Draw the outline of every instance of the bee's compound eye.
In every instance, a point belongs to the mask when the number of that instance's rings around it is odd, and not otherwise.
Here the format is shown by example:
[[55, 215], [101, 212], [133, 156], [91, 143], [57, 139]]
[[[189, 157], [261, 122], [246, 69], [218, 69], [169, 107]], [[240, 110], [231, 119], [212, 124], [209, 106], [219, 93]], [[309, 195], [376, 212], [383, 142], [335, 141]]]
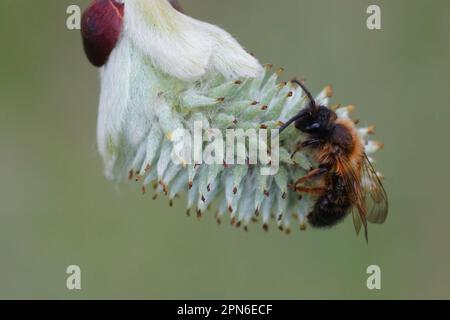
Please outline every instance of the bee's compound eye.
[[306, 127], [306, 130], [309, 131], [314, 131], [320, 129], [321, 125], [320, 124], [316, 122], [317, 123], [314, 123]]

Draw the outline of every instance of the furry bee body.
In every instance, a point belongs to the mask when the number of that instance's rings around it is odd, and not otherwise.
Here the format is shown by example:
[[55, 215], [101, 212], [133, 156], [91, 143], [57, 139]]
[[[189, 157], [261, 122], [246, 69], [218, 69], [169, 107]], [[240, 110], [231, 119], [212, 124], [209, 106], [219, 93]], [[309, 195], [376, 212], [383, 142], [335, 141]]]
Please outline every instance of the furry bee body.
[[[334, 119], [326, 133], [316, 134], [309, 134], [308, 140], [313, 141], [319, 141], [314, 147], [312, 151], [315, 160], [325, 172], [322, 178], [323, 189], [315, 194], [319, 196], [312, 210], [307, 217], [309, 222], [313, 227], [322, 228], [331, 227], [337, 224], [347, 216], [353, 204], [352, 197], [346, 184], [352, 179], [360, 179], [361, 175], [361, 164], [363, 160], [363, 146], [357, 134], [354, 124], [348, 120], [338, 119], [333, 110], [327, 109], [329, 119]], [[348, 170], [348, 162], [357, 170], [354, 170], [350, 173]]]
[[337, 224], [347, 216], [352, 205], [349, 196], [344, 187], [343, 179], [337, 174], [333, 174], [329, 183], [324, 193], [319, 197], [307, 218], [311, 226], [319, 228], [331, 227]]
[[[300, 81], [294, 80], [292, 81], [302, 87], [309, 100], [309, 104], [280, 128], [280, 133], [292, 124], [307, 136], [306, 140], [298, 144], [298, 150], [305, 148], [310, 148], [314, 159], [319, 165], [317, 169], [313, 169], [305, 176], [300, 178], [293, 184], [293, 188], [300, 193], [309, 193], [318, 197], [311, 212], [306, 216], [311, 226], [319, 228], [333, 227], [345, 218], [354, 206], [357, 210], [357, 214], [353, 209], [355, 228], [358, 233], [363, 224], [367, 240], [367, 221], [375, 223], [383, 223], [387, 215], [387, 196], [376, 173], [366, 155], [363, 142], [359, 136], [354, 122], [348, 119], [339, 118], [335, 112], [325, 106], [317, 105], [311, 94]], [[316, 183], [314, 187], [303, 185], [311, 180], [320, 180], [320, 184]], [[363, 179], [369, 182], [369, 189], [362, 185]]]

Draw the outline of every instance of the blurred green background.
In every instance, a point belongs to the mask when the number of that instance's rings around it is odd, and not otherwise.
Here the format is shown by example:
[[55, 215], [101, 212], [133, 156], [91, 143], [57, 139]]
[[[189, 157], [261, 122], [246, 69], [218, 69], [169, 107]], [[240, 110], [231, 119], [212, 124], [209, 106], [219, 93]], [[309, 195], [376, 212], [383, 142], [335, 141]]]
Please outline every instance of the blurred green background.
[[[66, 9], [69, 4], [78, 4], [84, 9], [90, 1], [62, 0], [0, 0], [0, 298], [103, 298], [150, 299], [226, 298], [311, 299], [450, 298], [450, 276], [449, 143], [450, 2], [445, 0], [426, 1], [408, 0], [385, 1], [345, 0], [181, 0], [188, 15], [223, 26], [262, 61], [286, 68], [286, 79], [295, 76], [307, 78], [310, 87], [316, 92], [330, 82], [335, 88], [334, 102], [357, 105], [356, 117], [366, 124], [377, 124], [377, 137], [387, 145], [377, 156], [377, 168], [386, 175], [385, 185], [390, 198], [390, 215], [386, 225], [370, 227], [370, 244], [355, 236], [351, 220], [330, 231], [296, 231], [288, 237], [273, 229], [267, 234], [254, 225], [248, 234], [227, 225], [217, 226], [212, 214], [199, 221], [185, 216], [185, 198], [179, 199], [171, 209], [165, 199], [151, 200], [151, 195], [142, 196], [137, 185], [114, 185], [104, 178], [95, 142], [97, 107], [99, 91], [98, 70], [89, 65], [82, 50], [79, 32], [66, 30]], [[82, 268], [82, 291], [66, 290], [66, 267], [73, 263]], [[382, 272], [382, 291], [369, 291], [366, 287], [366, 268], [372, 264], [380, 265]], [[368, 4], [379, 4], [382, 9], [382, 31], [369, 31], [366, 26]]]

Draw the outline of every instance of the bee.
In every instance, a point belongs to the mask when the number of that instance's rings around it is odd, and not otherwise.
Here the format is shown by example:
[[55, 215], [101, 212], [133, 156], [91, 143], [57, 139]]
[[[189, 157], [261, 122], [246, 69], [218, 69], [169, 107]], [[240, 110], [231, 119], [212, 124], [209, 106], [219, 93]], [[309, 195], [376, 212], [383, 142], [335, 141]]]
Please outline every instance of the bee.
[[[348, 119], [338, 118], [335, 112], [326, 106], [318, 105], [313, 97], [303, 83], [295, 79], [291, 81], [302, 88], [308, 99], [308, 104], [300, 112], [285, 123], [279, 130], [280, 134], [292, 124], [307, 136], [306, 140], [297, 144], [295, 153], [304, 148], [311, 148], [311, 155], [319, 166], [296, 181], [291, 187], [299, 193], [307, 193], [317, 196], [315, 203], [307, 218], [310, 225], [317, 228], [331, 227], [342, 221], [351, 211], [356, 232], [359, 235], [362, 225], [368, 242], [368, 229], [367, 222], [381, 224], [386, 220], [388, 209], [388, 202], [386, 193], [381, 181], [364, 151], [364, 144], [358, 133], [354, 122]], [[311, 187], [305, 186], [306, 182], [317, 182]]]

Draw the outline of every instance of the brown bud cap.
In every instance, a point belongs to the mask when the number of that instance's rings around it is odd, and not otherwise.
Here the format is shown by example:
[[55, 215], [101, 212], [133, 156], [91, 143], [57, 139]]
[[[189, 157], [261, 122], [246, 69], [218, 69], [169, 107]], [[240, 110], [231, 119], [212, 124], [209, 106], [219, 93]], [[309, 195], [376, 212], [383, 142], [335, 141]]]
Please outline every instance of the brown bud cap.
[[114, 0], [94, 0], [90, 6], [86, 10], [83, 14], [81, 22], [81, 31], [84, 49], [89, 60], [94, 66], [99, 67], [103, 66], [107, 61], [112, 51], [115, 47], [123, 28], [124, 5]]

